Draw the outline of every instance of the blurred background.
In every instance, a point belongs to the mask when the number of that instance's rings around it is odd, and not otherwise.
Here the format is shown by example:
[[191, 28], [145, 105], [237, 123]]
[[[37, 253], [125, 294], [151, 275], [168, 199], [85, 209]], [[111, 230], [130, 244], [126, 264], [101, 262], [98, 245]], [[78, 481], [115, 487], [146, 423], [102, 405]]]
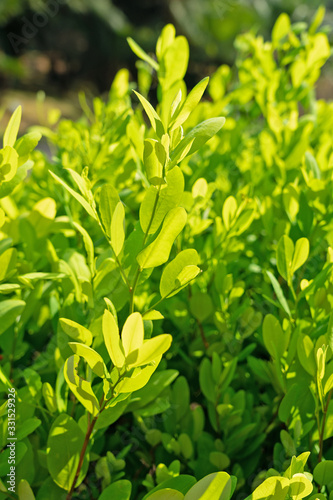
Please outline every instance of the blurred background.
[[[203, 76], [211, 74], [222, 63], [232, 64], [235, 58], [234, 43], [236, 36], [251, 29], [267, 38], [280, 12], [287, 12], [294, 22], [309, 22], [319, 5], [317, 0], [112, 0], [0, 0], [0, 108], [11, 112], [19, 103], [24, 105], [24, 127], [38, 122], [38, 108], [36, 98], [51, 108], [59, 107], [64, 117], [74, 118], [79, 112], [78, 91], [83, 90], [89, 95], [100, 95], [107, 92], [114, 76], [119, 69], [125, 67], [129, 69], [134, 81], [136, 77], [136, 57], [129, 48], [125, 38], [130, 35], [148, 52], [154, 52], [156, 41], [163, 26], [171, 22], [176, 26], [177, 34], [183, 34], [188, 38], [191, 49], [190, 65], [187, 80], [189, 88], [199, 81]], [[327, 66], [318, 88], [320, 96], [330, 99], [333, 93], [333, 76]], [[333, 25], [333, 0], [320, 1], [326, 8], [325, 24], [329, 33]]]

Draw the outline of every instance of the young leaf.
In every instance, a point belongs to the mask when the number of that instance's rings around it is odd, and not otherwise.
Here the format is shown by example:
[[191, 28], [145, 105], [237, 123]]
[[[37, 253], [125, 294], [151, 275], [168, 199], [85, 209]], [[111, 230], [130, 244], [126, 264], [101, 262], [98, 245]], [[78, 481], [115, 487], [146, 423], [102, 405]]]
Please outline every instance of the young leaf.
[[288, 346], [289, 338], [283, 331], [279, 322], [277, 318], [270, 314], [265, 316], [263, 324], [263, 338], [265, 346], [272, 357], [280, 359], [283, 355]]
[[281, 275], [289, 284], [292, 276], [292, 264], [294, 252], [294, 246], [293, 242], [287, 235], [283, 235], [279, 241], [277, 249], [277, 264], [278, 270]]
[[111, 244], [116, 256], [120, 255], [125, 239], [124, 223], [125, 215], [125, 210], [122, 202], [118, 202], [113, 214], [112, 218], [111, 227]]
[[3, 138], [3, 145], [4, 149], [7, 146], [13, 147], [17, 138], [17, 136], [19, 129], [21, 120], [22, 112], [22, 107], [18, 106], [12, 115], [6, 128]]
[[195, 152], [200, 148], [221, 129], [225, 122], [225, 118], [221, 117], [217, 118], [212, 118], [205, 121], [201, 123], [191, 130], [184, 138], [179, 144], [173, 152], [171, 156], [171, 162], [169, 166], [170, 170], [174, 166], [179, 162], [181, 157], [185, 157], [182, 154], [187, 146], [191, 145], [189, 150], [187, 151], [186, 156], [192, 155]]
[[64, 373], [65, 379], [69, 387], [74, 394], [84, 407], [94, 416], [98, 413], [100, 409], [98, 401], [92, 389], [91, 384], [77, 375], [78, 366], [80, 358], [78, 355], [75, 354], [66, 360], [64, 368]]
[[83, 344], [75, 342], [69, 342], [68, 345], [70, 346], [74, 353], [81, 357], [83, 357], [94, 373], [103, 379], [105, 376], [105, 372], [106, 372], [103, 360], [101, 356], [93, 349]]
[[92, 335], [90, 331], [81, 325], [69, 319], [65, 318], [60, 318], [59, 322], [62, 328], [67, 335], [75, 340], [84, 344], [91, 347], [92, 341]]
[[117, 368], [122, 368], [125, 363], [125, 355], [123, 347], [120, 339], [118, 327], [113, 316], [110, 311], [106, 310], [105, 309], [103, 317], [103, 335], [105, 344], [112, 362]]
[[15, 149], [10, 146], [5, 146], [0, 152], [0, 184], [3, 182], [8, 182], [12, 180], [15, 176], [17, 172], [18, 166], [18, 155]]
[[300, 268], [306, 261], [309, 255], [309, 242], [307, 238], [301, 238], [297, 240], [293, 257], [291, 268], [293, 269], [291, 270], [292, 274], [294, 274], [296, 270]]
[[159, 138], [161, 138], [165, 133], [165, 132], [161, 119], [152, 106], [142, 95], [137, 92], [133, 90], [133, 91], [136, 95], [140, 101], [150, 121], [151, 125]]
[[144, 144], [143, 161], [146, 171], [149, 182], [155, 186], [158, 185], [166, 183], [163, 178], [163, 172], [166, 160], [166, 152], [162, 144], [156, 140], [152, 139], [145, 139]]
[[118, 193], [114, 187], [110, 184], [104, 184], [101, 189], [100, 192], [99, 210], [101, 218], [106, 234], [110, 239], [111, 233], [111, 223], [113, 214], [116, 207], [119, 201], [119, 197]]
[[209, 81], [209, 77], [206, 77], [197, 84], [191, 91], [188, 95], [183, 105], [177, 114], [175, 118], [171, 123], [169, 129], [170, 133], [172, 131], [184, 123], [200, 101]]
[[270, 271], [266, 271], [267, 274], [271, 282], [276, 295], [282, 307], [289, 317], [291, 317], [291, 314], [289, 306], [286, 300], [281, 287], [279, 283], [275, 277]]
[[61, 179], [55, 174], [51, 171], [49, 169], [49, 172], [55, 180], [61, 184], [81, 205], [87, 212], [90, 216], [97, 220], [97, 216], [94, 209], [91, 206], [85, 199], [85, 198], [75, 191], [69, 186]]
[[224, 225], [228, 232], [231, 226], [234, 221], [238, 207], [236, 199], [232, 196], [229, 196], [225, 201], [223, 206], [222, 213], [222, 217]]
[[19, 500], [35, 500], [35, 496], [29, 484], [25, 479], [21, 479], [18, 486], [18, 496]]
[[[188, 249], [179, 253], [164, 269], [161, 277], [160, 286], [160, 293], [162, 297], [170, 297], [176, 293], [200, 272], [200, 270], [197, 266], [199, 259], [197, 252], [193, 249]], [[189, 274], [180, 276], [180, 273], [188, 267], [192, 268], [187, 270]]]
[[138, 254], [137, 259], [141, 269], [144, 269], [161, 265], [167, 261], [174, 241], [186, 224], [187, 216], [186, 212], [183, 208], [179, 207], [169, 211], [163, 223], [161, 231], [155, 240], [147, 247]]
[[122, 342], [126, 358], [132, 351], [133, 351], [141, 347], [143, 343], [144, 337], [144, 329], [143, 320], [141, 314], [137, 312], [130, 315], [127, 319], [124, 325], [122, 332]]
[[148, 365], [143, 368], [135, 368], [133, 372], [130, 377], [126, 377], [117, 384], [116, 389], [116, 393], [128, 393], [136, 391], [140, 389], [145, 386], [148, 382], [150, 378], [160, 363], [161, 357], [154, 360]]
[[230, 475], [225, 472], [217, 472], [208, 475], [203, 478], [196, 483], [185, 495], [184, 500], [208, 500], [212, 499], [217, 500], [229, 500], [232, 492], [232, 484]]
[[171, 344], [172, 340], [172, 336], [168, 334], [162, 334], [150, 339], [143, 342], [143, 344], [136, 349], [131, 349], [130, 353], [127, 357], [126, 362], [130, 367], [137, 367], [142, 366], [148, 364], [156, 359], [166, 352], [169, 348]]
[[158, 230], [166, 214], [172, 209], [178, 206], [184, 190], [184, 177], [179, 167], [176, 167], [167, 173], [166, 178], [166, 185], [164, 185], [159, 189], [153, 186], [148, 189], [140, 207], [140, 224], [144, 233], [153, 234]]
[[131, 49], [134, 53], [136, 55], [141, 59], [147, 62], [151, 67], [157, 71], [159, 70], [159, 64], [146, 53], [131, 37], [127, 37], [127, 41]]

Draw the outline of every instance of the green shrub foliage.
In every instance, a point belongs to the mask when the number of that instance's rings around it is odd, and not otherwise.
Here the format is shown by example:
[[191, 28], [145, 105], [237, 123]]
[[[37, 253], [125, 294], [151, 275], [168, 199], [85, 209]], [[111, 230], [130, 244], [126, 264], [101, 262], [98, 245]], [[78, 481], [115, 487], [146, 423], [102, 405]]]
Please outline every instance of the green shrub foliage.
[[[235, 498], [288, 500], [333, 498], [333, 314], [333, 211], [332, 104], [316, 99], [315, 85], [331, 50], [326, 35], [319, 30], [324, 11], [320, 8], [311, 26], [292, 25], [287, 15], [279, 16], [269, 42], [251, 32], [237, 37], [237, 67], [223, 66], [188, 92], [184, 81], [189, 59], [188, 41], [167, 24], [158, 38], [155, 55], [148, 55], [130, 38], [129, 45], [139, 59], [137, 84], [130, 83], [127, 69], [118, 72], [106, 101], [96, 97], [91, 106], [81, 94], [82, 116], [78, 121], [60, 120], [55, 110], [46, 123], [17, 139], [22, 109], [17, 108], [7, 126], [0, 155], [0, 340], [2, 349], [0, 375], [1, 402], [0, 419], [0, 497], [23, 500], [84, 499], [213, 500]], [[13, 407], [15, 411], [15, 489], [11, 489], [8, 480]], [[35, 149], [42, 134], [48, 139], [50, 156]]]

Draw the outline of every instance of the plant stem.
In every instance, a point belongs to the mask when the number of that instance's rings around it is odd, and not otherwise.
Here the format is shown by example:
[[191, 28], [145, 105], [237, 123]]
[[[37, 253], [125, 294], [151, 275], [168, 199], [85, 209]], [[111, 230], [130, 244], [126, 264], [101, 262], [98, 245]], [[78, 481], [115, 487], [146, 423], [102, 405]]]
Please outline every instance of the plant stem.
[[97, 420], [100, 414], [104, 409], [104, 407], [102, 407], [104, 400], [104, 395], [103, 395], [100, 402], [101, 409], [97, 415], [93, 418], [91, 422], [88, 426], [83, 445], [80, 454], [79, 461], [75, 475], [75, 476], [70, 489], [66, 497], [66, 500], [71, 500], [75, 487], [75, 485], [78, 479], [83, 463], [86, 451], [89, 441], [91, 435]]
[[318, 462], [322, 462], [323, 448], [324, 434], [327, 416], [328, 407], [332, 396], [333, 389], [331, 389], [328, 395], [328, 396], [324, 410], [322, 424], [319, 439], [319, 449]]
[[[134, 312], [134, 301], [135, 293], [136, 289], [142, 269], [138, 266], [134, 279], [132, 287], [129, 288], [130, 294], [130, 314]], [[143, 247], [145, 246], [153, 220], [154, 219], [157, 206], [160, 194], [161, 186], [160, 184], [159, 186], [156, 195], [153, 208], [151, 217], [145, 233], [143, 243]]]

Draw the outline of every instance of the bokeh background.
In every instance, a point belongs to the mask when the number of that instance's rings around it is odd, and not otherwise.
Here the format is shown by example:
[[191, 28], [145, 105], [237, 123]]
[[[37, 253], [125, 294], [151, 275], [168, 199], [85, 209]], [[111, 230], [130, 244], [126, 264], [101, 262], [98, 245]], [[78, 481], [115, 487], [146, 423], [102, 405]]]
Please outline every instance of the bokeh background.
[[[171, 22], [176, 26], [177, 32], [186, 36], [190, 42], [191, 54], [187, 82], [189, 89], [204, 76], [212, 73], [221, 64], [233, 64], [235, 59], [234, 43], [238, 34], [251, 30], [268, 37], [275, 21], [281, 12], [288, 12], [293, 22], [309, 22], [319, 5], [317, 0], [112, 0], [0, 0], [0, 111], [3, 115], [0, 124], [0, 131], [9, 115], [18, 104], [24, 104], [23, 128], [40, 122], [38, 102], [43, 102], [44, 108], [59, 108], [63, 116], [73, 118], [80, 114], [78, 91], [84, 91], [88, 96], [101, 95], [107, 92], [115, 74], [122, 67], [128, 67], [134, 82], [136, 78], [136, 57], [129, 48], [125, 37], [131, 36], [148, 52], [154, 52], [157, 37], [164, 25]], [[330, 99], [333, 95], [333, 74], [328, 64], [317, 87], [318, 96]], [[320, 2], [326, 7], [325, 26], [332, 42], [333, 14], [333, 0]]]

